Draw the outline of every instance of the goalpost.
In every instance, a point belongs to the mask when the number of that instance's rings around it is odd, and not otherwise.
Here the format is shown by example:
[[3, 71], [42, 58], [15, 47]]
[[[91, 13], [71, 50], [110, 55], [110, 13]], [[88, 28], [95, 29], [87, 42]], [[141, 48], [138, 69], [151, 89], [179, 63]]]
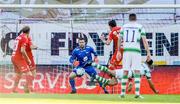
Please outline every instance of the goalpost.
[[[74, 67], [69, 62], [69, 57], [72, 51], [77, 45], [77, 37], [85, 37], [87, 41], [87, 44], [95, 48], [99, 56], [100, 64], [106, 65], [110, 54], [113, 49], [113, 43], [109, 46], [104, 45], [100, 39], [101, 34], [107, 35], [109, 32], [108, 21], [111, 19], [115, 19], [119, 27], [128, 22], [128, 13], [137, 13], [138, 22], [142, 24], [145, 28], [147, 37], [155, 67], [152, 73], [152, 78], [157, 88], [165, 94], [170, 93], [180, 93], [180, 73], [179, 67], [180, 63], [180, 47], [179, 43], [180, 37], [179, 35], [180, 31], [180, 16], [179, 11], [180, 5], [169, 4], [149, 5], [144, 4], [142, 5], [56, 5], [38, 4], [34, 5], [20, 4], [0, 4], [1, 13], [0, 14], [0, 34], [1, 43], [0, 54], [1, 52], [0, 61], [0, 92], [6, 93], [11, 91], [13, 84], [14, 71], [11, 62], [11, 56], [13, 41], [17, 36], [18, 31], [24, 26], [27, 25], [31, 27], [31, 35], [33, 42], [41, 49], [33, 51], [35, 60], [37, 65], [37, 76], [34, 82], [35, 91], [39, 93], [66, 93], [70, 92], [70, 88], [68, 80], [68, 75]], [[82, 78], [78, 78], [76, 81], [77, 88], [80, 93], [104, 93], [96, 87], [98, 86], [90, 86], [86, 83], [91, 80], [86, 75]], [[153, 93], [147, 88], [146, 83], [143, 77], [141, 92], [146, 93]], [[113, 88], [115, 89], [108, 88], [109, 92], [120, 93], [120, 86], [118, 85]], [[146, 51], [142, 48], [142, 59], [145, 60]], [[25, 80], [21, 80], [19, 87], [19, 91], [22, 91], [22, 84]]]

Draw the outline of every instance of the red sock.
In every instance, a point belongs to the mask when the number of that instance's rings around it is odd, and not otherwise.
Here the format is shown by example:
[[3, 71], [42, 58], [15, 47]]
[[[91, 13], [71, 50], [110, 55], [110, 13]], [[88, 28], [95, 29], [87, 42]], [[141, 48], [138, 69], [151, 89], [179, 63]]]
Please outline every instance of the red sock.
[[15, 80], [14, 88], [13, 86], [13, 91], [15, 91], [18, 85], [19, 81], [21, 78], [21, 76], [16, 76], [14, 82]]
[[27, 86], [30, 91], [33, 91], [33, 81], [34, 77], [31, 75], [27, 75], [26, 78], [27, 82]]

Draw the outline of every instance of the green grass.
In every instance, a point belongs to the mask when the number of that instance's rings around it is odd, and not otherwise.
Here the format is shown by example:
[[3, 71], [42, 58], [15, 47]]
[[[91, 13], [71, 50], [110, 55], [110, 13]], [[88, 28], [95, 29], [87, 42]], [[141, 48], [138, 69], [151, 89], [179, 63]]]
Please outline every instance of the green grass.
[[174, 103], [178, 103], [180, 104], [180, 95], [143, 95], [144, 99], [136, 99], [135, 100], [134, 95], [125, 95], [127, 96], [123, 99], [118, 96], [120, 95], [113, 94], [115, 95], [111, 94], [107, 95], [103, 94], [96, 95], [92, 94], [73, 94], [75, 95], [65, 94], [62, 95], [58, 94], [0, 94], [0, 104], [11, 104], [9, 103], [17, 104], [21, 103], [26, 104], [38, 102], [36, 103], [41, 104], [97, 104], [95, 103], [102, 104], [109, 104], [124, 103], [128, 104], [141, 103], [147, 103], [145, 104], [152, 103], [160, 104], [167, 103], [171, 104]]

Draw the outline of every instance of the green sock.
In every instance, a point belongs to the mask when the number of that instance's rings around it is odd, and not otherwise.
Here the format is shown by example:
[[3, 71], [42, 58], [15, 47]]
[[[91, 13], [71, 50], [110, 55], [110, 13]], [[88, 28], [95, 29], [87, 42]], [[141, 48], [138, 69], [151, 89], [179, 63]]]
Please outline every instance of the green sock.
[[139, 73], [135, 73], [135, 77], [134, 75], [135, 79], [134, 77], [135, 81], [135, 93], [136, 95], [140, 95], [140, 74]]
[[95, 67], [100, 70], [106, 72], [109, 70], [106, 66], [103, 66], [99, 64], [97, 64], [94, 62], [93, 61], [92, 66]]
[[121, 95], [125, 95], [126, 89], [126, 84], [128, 80], [128, 76], [127, 75], [123, 75], [123, 77], [121, 81]]
[[95, 79], [99, 82], [104, 84], [108, 84], [109, 80], [109, 79], [104, 78], [97, 75], [96, 74]]

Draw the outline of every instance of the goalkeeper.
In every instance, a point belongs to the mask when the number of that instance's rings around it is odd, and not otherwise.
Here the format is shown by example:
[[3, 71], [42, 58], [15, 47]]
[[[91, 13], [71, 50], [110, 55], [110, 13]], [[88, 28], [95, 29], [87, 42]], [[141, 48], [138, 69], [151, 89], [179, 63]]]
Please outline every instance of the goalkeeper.
[[[119, 69], [120, 70], [109, 70], [107, 67], [99, 65], [100, 64], [92, 63], [92, 67], [93, 66], [102, 71], [107, 73], [112, 76], [116, 78], [114, 79], [106, 79], [102, 77], [96, 76], [95, 76], [99, 81], [103, 81], [102, 84], [103, 82], [103, 86], [104, 88], [107, 84], [108, 85], [112, 86], [118, 84], [118, 82], [120, 82], [123, 76], [123, 70]], [[141, 76], [145, 76], [151, 89], [152, 89], [154, 93], [158, 94], [159, 93], [155, 88], [153, 83], [151, 79], [151, 75], [150, 68], [153, 63], [153, 60], [147, 60], [147, 61], [141, 64], [141, 68], [140, 73]], [[130, 70], [128, 74], [128, 78], [130, 79], [133, 78], [134, 74], [133, 71]], [[128, 86], [128, 91], [131, 91], [132, 85], [131, 81]]]
[[[83, 76], [85, 71], [89, 76], [90, 76], [94, 78], [94, 76], [98, 75], [97, 74], [96, 70], [91, 66], [92, 60], [92, 53], [94, 56], [94, 62], [98, 62], [97, 54], [92, 47], [88, 46], [86, 46], [86, 43], [84, 38], [79, 38], [78, 41], [79, 46], [73, 50], [72, 55], [70, 58], [70, 63], [72, 63], [75, 67], [71, 73], [70, 74], [69, 78], [69, 82], [71, 86], [72, 89], [71, 94], [73, 94], [77, 92], [75, 86], [75, 82], [74, 78]], [[107, 93], [108, 93], [105, 88], [104, 87], [104, 92]], [[101, 86], [102, 86], [101, 82], [100, 85]]]

